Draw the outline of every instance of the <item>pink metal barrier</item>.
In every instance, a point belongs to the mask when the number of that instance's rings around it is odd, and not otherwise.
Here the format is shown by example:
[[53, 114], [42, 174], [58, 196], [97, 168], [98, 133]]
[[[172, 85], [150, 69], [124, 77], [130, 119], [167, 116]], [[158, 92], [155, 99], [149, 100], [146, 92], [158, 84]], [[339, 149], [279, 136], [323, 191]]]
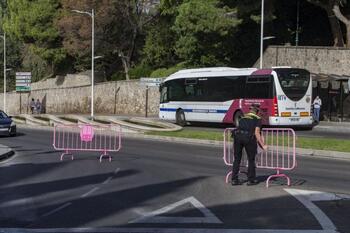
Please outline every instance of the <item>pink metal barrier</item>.
[[[269, 187], [269, 182], [272, 178], [279, 177], [286, 177], [289, 187], [290, 185], [290, 178], [285, 174], [280, 172], [285, 171], [293, 170], [297, 165], [296, 161], [295, 140], [295, 133], [293, 129], [285, 128], [267, 128], [262, 130], [262, 135], [264, 139], [265, 143], [268, 147], [267, 152], [259, 149], [256, 158], [256, 167], [259, 168], [276, 170], [276, 174], [269, 176], [266, 182], [266, 187]], [[231, 136], [231, 132], [236, 128], [227, 128], [224, 132], [224, 154], [223, 158], [226, 165], [233, 166], [234, 156], [233, 140]], [[241, 163], [244, 166], [248, 166], [248, 161], [245, 154], [242, 158]], [[232, 170], [226, 176], [226, 183], [228, 183], [229, 179], [232, 174]]]
[[121, 126], [112, 124], [103, 126], [99, 125], [81, 124], [71, 124], [67, 125], [59, 124], [54, 126], [53, 146], [55, 150], [65, 151], [61, 155], [60, 159], [62, 162], [64, 155], [71, 155], [71, 160], [75, 159], [72, 153], [74, 151], [97, 152], [101, 152], [100, 159], [101, 163], [104, 156], [109, 156], [109, 160], [111, 163], [111, 155], [107, 152], [118, 152], [121, 148]]

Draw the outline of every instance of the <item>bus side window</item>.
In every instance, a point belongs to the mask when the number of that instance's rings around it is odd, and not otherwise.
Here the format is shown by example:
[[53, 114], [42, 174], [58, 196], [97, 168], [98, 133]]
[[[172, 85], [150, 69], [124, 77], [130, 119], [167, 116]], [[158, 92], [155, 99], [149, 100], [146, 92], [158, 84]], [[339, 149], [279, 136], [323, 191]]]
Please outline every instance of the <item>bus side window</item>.
[[273, 89], [272, 88], [273, 84], [271, 76], [249, 76], [247, 77], [246, 86], [246, 98], [257, 99], [268, 99], [272, 98], [273, 93]]
[[188, 97], [185, 99], [192, 100], [195, 94], [194, 86], [192, 85], [186, 85], [185, 88], [186, 97]]
[[180, 101], [184, 99], [186, 95], [184, 87], [183, 83], [184, 84], [182, 79], [177, 79], [179, 80], [172, 80], [168, 82], [167, 83], [168, 89], [168, 93], [167, 97], [168, 101]]
[[167, 86], [163, 86], [161, 89], [161, 97], [160, 101], [161, 103], [165, 103], [168, 102], [168, 88]]

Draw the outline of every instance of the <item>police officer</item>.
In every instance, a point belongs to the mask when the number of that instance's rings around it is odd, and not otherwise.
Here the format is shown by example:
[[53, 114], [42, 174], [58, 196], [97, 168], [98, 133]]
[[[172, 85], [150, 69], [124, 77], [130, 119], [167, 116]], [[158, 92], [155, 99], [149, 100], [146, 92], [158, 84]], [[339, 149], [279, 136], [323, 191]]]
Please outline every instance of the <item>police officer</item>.
[[240, 185], [241, 183], [238, 178], [239, 171], [242, 155], [242, 151], [244, 147], [246, 151], [248, 158], [248, 178], [247, 185], [254, 185], [259, 183], [256, 179], [255, 164], [255, 157], [257, 153], [257, 147], [258, 145], [265, 150], [267, 149], [267, 146], [265, 145], [261, 136], [261, 118], [258, 116], [260, 109], [259, 105], [253, 104], [250, 108], [250, 112], [244, 115], [244, 117], [239, 120], [239, 125], [233, 134], [234, 138], [234, 158], [232, 178], [232, 185]]

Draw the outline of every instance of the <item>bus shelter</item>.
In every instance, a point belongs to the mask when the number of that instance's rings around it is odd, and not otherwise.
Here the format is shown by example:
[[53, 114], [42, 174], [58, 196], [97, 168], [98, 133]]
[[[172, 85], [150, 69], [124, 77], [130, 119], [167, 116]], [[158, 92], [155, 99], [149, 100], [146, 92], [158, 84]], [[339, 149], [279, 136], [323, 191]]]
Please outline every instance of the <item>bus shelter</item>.
[[321, 120], [336, 121], [350, 121], [350, 97], [349, 93], [350, 85], [350, 76], [344, 75], [322, 74], [316, 74], [312, 73], [313, 87], [313, 99], [318, 95], [322, 101], [321, 116]]

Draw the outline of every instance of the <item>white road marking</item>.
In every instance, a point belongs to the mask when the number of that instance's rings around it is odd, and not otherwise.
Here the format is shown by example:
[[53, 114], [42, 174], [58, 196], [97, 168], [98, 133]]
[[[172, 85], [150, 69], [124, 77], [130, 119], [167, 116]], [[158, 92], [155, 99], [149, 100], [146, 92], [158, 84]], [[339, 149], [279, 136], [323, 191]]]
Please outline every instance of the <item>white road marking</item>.
[[307, 190], [289, 189], [284, 189], [284, 190], [292, 195], [299, 201], [312, 213], [324, 230], [328, 230], [336, 232], [336, 227], [333, 223], [324, 212], [313, 203], [311, 201], [316, 200], [320, 199], [315, 197], [318, 197], [314, 195], [315, 199], [310, 198], [310, 192], [306, 191]]
[[0, 228], [0, 232], [13, 233], [64, 233], [62, 232], [71, 233], [69, 232], [81, 233], [79, 232], [86, 233], [90, 232], [99, 233], [160, 233], [214, 233], [337, 233], [336, 231], [328, 230], [302, 230], [298, 229], [294, 230], [290, 229], [221, 229], [191, 228], [180, 228], [182, 229], [174, 228], [58, 228], [36, 229], [14, 228]]
[[[101, 188], [98, 187], [96, 187], [86, 193], [80, 196], [82, 198], [84, 198], [91, 194]], [[109, 183], [113, 178], [113, 176], [111, 176], [107, 178], [102, 184], [105, 185]], [[114, 175], [116, 175], [120, 170], [120, 168], [118, 168], [114, 171]]]
[[91, 194], [99, 189], [99, 187], [96, 187], [92, 189], [86, 193], [82, 195], [81, 194], [81, 198], [84, 198]]
[[302, 195], [306, 196], [312, 201], [332, 201], [339, 200], [350, 199], [350, 195], [346, 194], [341, 194], [325, 192], [308, 190], [302, 190], [298, 189], [298, 193]]
[[[141, 217], [131, 221], [128, 223], [204, 223], [219, 224], [223, 223], [208, 209], [194, 197], [190, 197], [175, 203], [169, 205], [158, 210], [145, 214]], [[201, 211], [204, 217], [168, 217], [156, 216], [163, 214], [172, 210], [186, 203], [190, 203], [200, 211]]]
[[41, 216], [42, 217], [46, 217], [55, 213], [63, 209], [72, 204], [73, 203], [68, 202], [70, 203], [65, 203], [65, 204], [47, 213]]
[[120, 168], [117, 168], [114, 172], [115, 176], [120, 170]]
[[114, 177], [111, 176], [107, 178], [103, 183], [104, 185], [109, 183], [112, 179]]
[[29, 202], [29, 198], [20, 198], [22, 199], [18, 199], [4, 202], [5, 203], [0, 204], [0, 208], [13, 207], [21, 205], [24, 205]]

